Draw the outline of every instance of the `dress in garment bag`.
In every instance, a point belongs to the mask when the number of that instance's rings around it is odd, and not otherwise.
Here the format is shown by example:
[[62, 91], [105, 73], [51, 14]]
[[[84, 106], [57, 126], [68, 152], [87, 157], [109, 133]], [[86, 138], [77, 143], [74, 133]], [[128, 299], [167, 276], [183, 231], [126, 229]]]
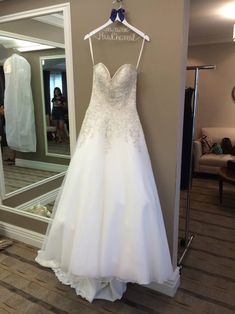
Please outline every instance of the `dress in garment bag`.
[[5, 86], [4, 100], [6, 127], [6, 135], [8, 146], [16, 151], [27, 152], [36, 152], [36, 137], [35, 126], [34, 107], [31, 86], [31, 67], [27, 60], [23, 57], [17, 54], [14, 54], [4, 62]]
[[146, 284], [153, 282], [161, 283], [170, 278], [173, 272], [164, 223], [157, 191], [143, 132], [136, 108], [136, 91], [137, 67], [130, 64], [123, 64], [112, 77], [106, 66], [102, 62], [93, 65], [93, 86], [91, 98], [79, 136], [75, 152], [70, 163], [65, 179], [54, 208], [54, 218], [49, 228], [42, 248], [38, 253], [36, 261], [43, 266], [52, 268], [60, 281], [75, 288], [77, 294], [91, 302], [95, 299], [105, 299], [113, 301], [121, 298], [126, 289], [126, 282], [132, 282]]

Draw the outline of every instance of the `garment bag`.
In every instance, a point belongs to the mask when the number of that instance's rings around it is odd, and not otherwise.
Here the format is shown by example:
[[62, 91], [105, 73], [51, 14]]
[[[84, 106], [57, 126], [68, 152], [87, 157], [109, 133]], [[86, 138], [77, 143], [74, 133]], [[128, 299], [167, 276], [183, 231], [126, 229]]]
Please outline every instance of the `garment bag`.
[[5, 108], [6, 131], [6, 135], [8, 146], [16, 151], [27, 152], [36, 152], [36, 139], [35, 126], [34, 107], [31, 86], [31, 70], [30, 65], [25, 58], [16, 54], [14, 54], [6, 60], [4, 64], [5, 84], [4, 104]]

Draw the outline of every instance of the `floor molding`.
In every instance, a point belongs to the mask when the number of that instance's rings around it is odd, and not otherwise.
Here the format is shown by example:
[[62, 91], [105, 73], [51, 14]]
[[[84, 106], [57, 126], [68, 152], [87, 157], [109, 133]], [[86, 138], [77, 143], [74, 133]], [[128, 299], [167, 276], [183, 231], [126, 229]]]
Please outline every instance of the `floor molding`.
[[45, 206], [50, 203], [54, 202], [58, 193], [60, 189], [61, 188], [58, 188], [51, 191], [40, 196], [22, 204], [18, 205], [20, 206], [15, 207], [20, 210], [24, 210], [32, 206], [40, 204]]
[[23, 228], [10, 224], [4, 222], [0, 222], [0, 234], [6, 237], [31, 245], [38, 248], [41, 248], [44, 239], [44, 235], [27, 229]]
[[[42, 234], [23, 228], [17, 226], [2, 222], [0, 222], [0, 234], [6, 237], [17, 240], [30, 245], [34, 246], [38, 248], [41, 248], [45, 236]], [[173, 297], [175, 294], [180, 284], [180, 281], [179, 268], [177, 267], [174, 272], [171, 278], [167, 281], [162, 284], [154, 283], [152, 283], [148, 285], [145, 286], [148, 288], [154, 290], [166, 295]]]
[[31, 160], [28, 160], [16, 158], [16, 163], [15, 161], [16, 166], [29, 168], [41, 170], [58, 172], [62, 172], [67, 171], [68, 167], [67, 165], [56, 164], [52, 163], [43, 162]]

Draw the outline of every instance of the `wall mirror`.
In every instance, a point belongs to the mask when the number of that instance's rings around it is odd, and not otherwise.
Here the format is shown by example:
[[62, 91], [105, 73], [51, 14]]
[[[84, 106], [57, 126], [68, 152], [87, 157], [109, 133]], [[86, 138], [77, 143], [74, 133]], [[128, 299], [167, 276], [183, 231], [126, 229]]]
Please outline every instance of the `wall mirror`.
[[[58, 179], [63, 177], [70, 161], [70, 156], [76, 142], [74, 103], [70, 16], [70, 4], [63, 4], [0, 17], [0, 105], [4, 105], [0, 113], [1, 122], [0, 181], [0, 203], [2, 208], [18, 207], [22, 211], [28, 203], [32, 206], [43, 203], [40, 198], [44, 198], [45, 204], [45, 185], [47, 186], [46, 190], [50, 195], [50, 188], [53, 196], [49, 195], [47, 199], [52, 201], [56, 194], [55, 191], [62, 182]], [[31, 198], [36, 196], [35, 203]], [[22, 206], [22, 202], [26, 205]]]
[[66, 62], [65, 55], [54, 55], [50, 56], [44, 56], [40, 57], [40, 68], [42, 92], [42, 100], [44, 115], [44, 125], [45, 151], [47, 156], [61, 157], [64, 158], [70, 158], [69, 124], [68, 110], [66, 68]]

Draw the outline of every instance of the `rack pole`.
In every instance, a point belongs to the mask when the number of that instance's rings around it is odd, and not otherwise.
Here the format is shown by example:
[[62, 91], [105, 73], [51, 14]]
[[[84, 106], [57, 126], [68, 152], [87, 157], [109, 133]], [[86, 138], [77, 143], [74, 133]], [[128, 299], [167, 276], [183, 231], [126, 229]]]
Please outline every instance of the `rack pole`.
[[[193, 154], [193, 144], [192, 142], [191, 149], [190, 159], [189, 180], [189, 186], [187, 192], [186, 213], [186, 217], [185, 230], [184, 239], [181, 240], [181, 245], [185, 247], [185, 248], [178, 262], [178, 266], [182, 267], [182, 263], [187, 253], [194, 238], [194, 234], [189, 235], [190, 212], [191, 206], [191, 202], [192, 180], [192, 176]], [[189, 66], [188, 65], [187, 70], [195, 70], [194, 87], [193, 105], [192, 130], [192, 140], [194, 139], [195, 133], [195, 121], [197, 109], [198, 101], [198, 97], [199, 75], [199, 70], [207, 70], [216, 69], [216, 65], [206, 65], [202, 66]]]
[[[192, 181], [192, 174], [193, 154], [193, 143], [191, 146], [190, 162], [189, 181], [189, 187], [187, 191], [187, 209], [188, 209], [186, 213], [186, 224], [187, 228], [185, 228], [185, 239], [186, 239], [189, 233], [189, 223], [191, 203], [191, 199]], [[192, 135], [192, 139], [194, 139], [195, 133], [195, 120], [197, 107], [198, 99], [198, 90], [199, 74], [199, 70], [198, 67], [195, 71], [195, 87], [193, 103], [193, 120]]]

